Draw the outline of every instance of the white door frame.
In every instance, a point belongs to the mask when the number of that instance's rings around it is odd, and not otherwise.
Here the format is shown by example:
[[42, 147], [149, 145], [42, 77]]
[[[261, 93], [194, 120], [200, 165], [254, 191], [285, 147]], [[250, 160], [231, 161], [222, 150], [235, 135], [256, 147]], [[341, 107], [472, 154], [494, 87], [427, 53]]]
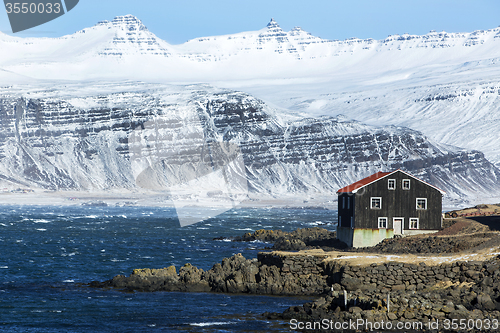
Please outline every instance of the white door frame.
[[[404, 217], [393, 217], [393, 225], [394, 235], [399, 235], [404, 233]], [[401, 232], [399, 233], [397, 233], [396, 222], [396, 220], [401, 221], [400, 227], [399, 231]]]

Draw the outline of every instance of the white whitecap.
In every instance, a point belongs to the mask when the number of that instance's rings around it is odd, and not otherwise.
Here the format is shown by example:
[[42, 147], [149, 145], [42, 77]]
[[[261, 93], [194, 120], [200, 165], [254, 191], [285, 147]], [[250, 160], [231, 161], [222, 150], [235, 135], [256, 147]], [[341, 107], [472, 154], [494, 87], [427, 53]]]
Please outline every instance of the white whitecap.
[[192, 323], [189, 325], [193, 326], [200, 327], [210, 326], [221, 325], [225, 325], [234, 324], [234, 322], [203, 322], [199, 323]]
[[48, 230], [43, 228], [39, 228], [34, 230], [41, 231], [46, 231]]
[[66, 280], [62, 281], [62, 282], [67, 283], [74, 283], [75, 281], [71, 279]]
[[50, 223], [52, 222], [45, 219], [37, 219], [32, 221], [34, 222], [32, 223]]
[[318, 221], [314, 222], [306, 223], [309, 225], [323, 225], [324, 223], [320, 221]]

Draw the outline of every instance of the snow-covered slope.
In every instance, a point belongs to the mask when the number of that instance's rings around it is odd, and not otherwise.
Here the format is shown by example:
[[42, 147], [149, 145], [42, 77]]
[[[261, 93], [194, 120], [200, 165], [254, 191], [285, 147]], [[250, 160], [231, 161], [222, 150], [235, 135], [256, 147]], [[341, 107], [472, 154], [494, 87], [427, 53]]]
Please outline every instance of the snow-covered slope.
[[[11, 183], [53, 189], [97, 189], [142, 188], [166, 190], [207, 174], [203, 168], [220, 162], [229, 166], [237, 153], [242, 156], [242, 165], [231, 165], [225, 177], [228, 184], [247, 184], [250, 191], [276, 196], [330, 194], [333, 198], [337, 189], [374, 172], [402, 168], [448, 192], [447, 200], [460, 200], [479, 196], [486, 197], [493, 196], [500, 191], [500, 171], [485, 159], [482, 153], [444, 146], [430, 141], [419, 132], [399, 127], [374, 127], [340, 117], [307, 118], [290, 122], [277, 115], [263, 102], [247, 94], [215, 88], [205, 85], [179, 86], [152, 85], [131, 82], [122, 84], [104, 83], [94, 85], [82, 84], [57, 86], [44, 89], [34, 86], [0, 89], [0, 176]], [[189, 198], [196, 193], [183, 193]]]
[[[442, 174], [433, 183], [450, 191], [453, 197], [487, 196], [498, 191], [498, 171], [483, 156], [500, 167], [500, 144], [498, 107], [500, 95], [500, 28], [464, 33], [431, 32], [422, 36], [394, 35], [382, 40], [352, 38], [344, 41], [332, 41], [313, 36], [300, 28], [284, 32], [274, 20], [261, 30], [221, 36], [196, 38], [180, 45], [171, 45], [155, 36], [135, 17], [128, 15], [103, 22], [68, 36], [57, 38], [18, 38], [0, 34], [0, 76], [3, 122], [11, 127], [1, 129], [6, 143], [0, 150], [4, 157], [3, 172], [15, 178], [11, 171], [40, 170], [27, 178], [18, 178], [19, 183], [29, 180], [48, 187], [103, 188], [117, 186], [135, 186], [134, 171], [127, 160], [127, 132], [164, 114], [200, 108], [193, 121], [184, 123], [199, 131], [225, 141], [229, 135], [244, 152], [250, 185], [253, 190], [281, 193], [289, 191], [328, 191], [377, 171], [403, 167], [429, 180], [436, 174]], [[218, 118], [207, 109], [220, 93], [226, 96], [221, 100], [234, 99], [243, 105], [231, 107], [237, 114], [222, 118], [223, 132], [215, 125]], [[214, 86], [247, 92], [264, 102], [242, 103], [252, 97], [227, 97], [233, 93], [223, 89], [154, 85], [152, 82], [185, 84], [204, 82]], [[240, 113], [263, 103], [265, 112], [248, 113], [260, 120], [251, 130], [230, 121], [246, 121]], [[336, 143], [347, 136], [366, 144], [345, 146], [353, 150], [347, 156], [320, 142]], [[37, 108], [60, 118], [51, 129], [38, 122]], [[40, 135], [41, 129], [54, 134], [31, 146], [20, 143], [22, 128], [28, 141]], [[27, 118], [10, 118], [14, 109], [30, 114]], [[445, 148], [447, 144], [466, 148], [468, 151]], [[319, 127], [321, 132], [315, 140], [308, 139]], [[417, 142], [425, 142], [427, 150], [421, 151]], [[358, 122], [343, 121], [339, 114]], [[113, 117], [128, 119], [117, 124]], [[114, 132], [114, 127], [124, 127], [123, 131]], [[66, 130], [54, 130], [62, 123]], [[121, 83], [96, 84], [95, 81]], [[204, 91], [197, 95], [192, 89]], [[114, 108], [124, 111], [115, 113]]]
[[[298, 97], [278, 97], [271, 94], [255, 92], [257, 96], [266, 97], [273, 102], [305, 116], [320, 115], [326, 114], [332, 116], [342, 114], [354, 119], [373, 125], [393, 125], [409, 127], [422, 132], [436, 141], [462, 147], [483, 151], [489, 160], [500, 167], [500, 76], [498, 80], [470, 81], [446, 84], [437, 84], [428, 86], [400, 87], [392, 87], [382, 86], [375, 89], [348, 92], [312, 93]], [[325, 88], [318, 85], [318, 91]]]

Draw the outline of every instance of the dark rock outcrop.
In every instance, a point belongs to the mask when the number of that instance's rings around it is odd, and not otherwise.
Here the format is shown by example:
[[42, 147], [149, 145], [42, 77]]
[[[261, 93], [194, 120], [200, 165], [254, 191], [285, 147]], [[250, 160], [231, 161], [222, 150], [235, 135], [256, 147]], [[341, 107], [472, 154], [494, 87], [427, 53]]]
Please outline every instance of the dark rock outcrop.
[[290, 265], [279, 267], [272, 264], [275, 260], [264, 253], [258, 259], [246, 259], [240, 253], [228, 258], [224, 258], [221, 263], [216, 263], [208, 272], [188, 264], [181, 267], [178, 275], [174, 266], [161, 269], [135, 269], [129, 277], [119, 275], [110, 280], [103, 282], [92, 282], [90, 286], [104, 288], [115, 288], [123, 290], [150, 291], [187, 291], [200, 292], [207, 291], [233, 293], [244, 293], [278, 295], [315, 295], [320, 294], [328, 290], [327, 279], [321, 268], [321, 258], [298, 256], [290, 261]]
[[348, 246], [336, 238], [336, 233], [322, 228], [314, 227], [312, 228], [301, 228], [291, 232], [287, 232], [280, 230], [257, 230], [253, 233], [247, 233], [240, 237], [236, 237], [233, 241], [251, 241], [258, 240], [266, 242], [274, 242], [272, 249], [282, 251], [294, 251], [317, 248], [332, 249], [344, 249]]

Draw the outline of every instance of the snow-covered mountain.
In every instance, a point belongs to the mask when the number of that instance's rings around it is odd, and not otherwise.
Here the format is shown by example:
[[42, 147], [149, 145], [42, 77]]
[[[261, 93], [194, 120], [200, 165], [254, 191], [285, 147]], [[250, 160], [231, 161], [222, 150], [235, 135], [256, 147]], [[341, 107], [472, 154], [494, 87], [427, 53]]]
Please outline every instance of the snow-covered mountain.
[[[184, 151], [207, 148], [204, 140], [234, 143], [243, 154], [250, 190], [275, 194], [292, 192], [329, 192], [376, 171], [401, 167], [450, 192], [450, 198], [499, 196], [500, 144], [498, 106], [500, 95], [500, 28], [468, 33], [431, 32], [422, 36], [394, 35], [382, 40], [352, 38], [344, 41], [332, 41], [313, 36], [299, 27], [284, 32], [274, 20], [261, 30], [221, 36], [196, 38], [180, 45], [171, 45], [153, 34], [135, 16], [127, 15], [103, 22], [70, 35], [58, 38], [18, 38], [0, 34], [1, 131], [0, 174], [11, 181], [51, 188], [92, 188], [135, 187], [137, 173], [130, 157], [129, 136], [148, 124], [157, 124], [159, 118], [174, 133], [178, 122], [191, 129], [178, 134], [177, 139], [188, 137]], [[152, 166], [171, 172], [166, 182], [182, 182], [194, 175], [163, 162]], [[168, 139], [162, 149], [174, 148]], [[200, 81], [211, 85], [192, 86]]]
[[142, 79], [152, 79], [168, 81], [206, 81], [262, 79], [282, 79], [315, 78], [345, 80], [342, 86], [352, 84], [357, 80], [362, 80], [364, 85], [377, 84], [432, 72], [441, 71], [448, 72], [455, 66], [474, 66], [478, 63], [500, 58], [500, 28], [470, 33], [443, 33], [432, 32], [423, 36], [405, 35], [394, 35], [382, 40], [352, 38], [344, 41], [332, 41], [315, 37], [298, 27], [285, 33], [274, 20], [261, 30], [221, 36], [196, 38], [180, 45], [171, 45], [155, 36], [133, 15], [116, 17], [113, 21], [100, 22], [94, 26], [60, 38], [18, 38], [0, 34], [0, 68], [35, 78], [78, 79], [113, 78]]
[[[214, 143], [224, 143], [220, 147], [227, 150], [229, 144], [238, 149], [232, 151], [242, 155], [243, 165], [232, 165], [226, 182], [240, 184], [243, 177], [250, 191], [275, 196], [287, 194], [329, 194], [335, 197], [335, 191], [343, 185], [380, 170], [390, 170], [402, 168], [448, 192], [447, 200], [481, 196], [494, 196], [500, 189], [500, 171], [478, 151], [467, 151], [434, 143], [418, 132], [400, 127], [373, 127], [339, 117], [308, 118], [292, 121], [284, 120], [263, 102], [247, 94], [203, 85], [181, 86], [150, 85], [131, 83], [89, 85], [83, 84], [58, 86], [42, 90], [38, 87], [23, 86], [16, 90], [8, 87], [1, 90], [0, 111], [0, 174], [3, 181], [17, 186], [22, 185], [53, 189], [99, 190], [126, 188], [166, 189], [207, 174], [200, 166], [205, 166], [204, 161], [215, 160]], [[152, 175], [161, 175], [161, 181], [149, 181]], [[218, 159], [232, 158], [230, 151]], [[141, 179], [140, 175], [148, 168], [152, 170]]]

